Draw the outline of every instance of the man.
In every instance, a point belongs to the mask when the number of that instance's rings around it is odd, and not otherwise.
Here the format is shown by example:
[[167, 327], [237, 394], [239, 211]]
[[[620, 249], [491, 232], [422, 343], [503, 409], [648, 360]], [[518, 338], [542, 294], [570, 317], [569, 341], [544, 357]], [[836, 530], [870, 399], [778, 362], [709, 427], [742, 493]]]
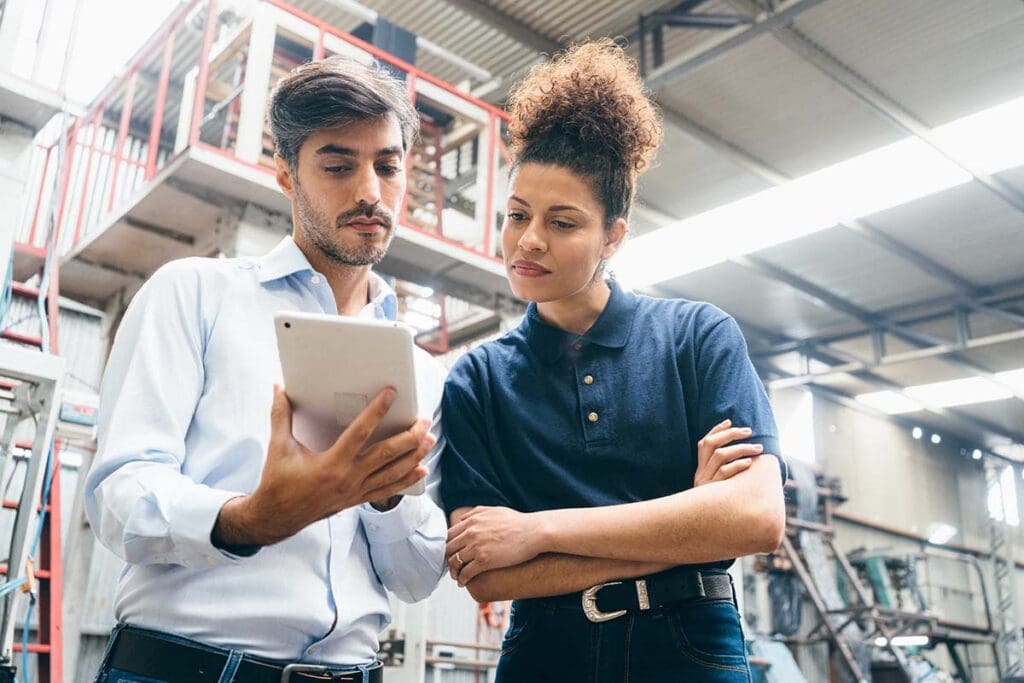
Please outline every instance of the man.
[[[428, 596], [444, 570], [445, 519], [430, 497], [397, 495], [433, 470], [440, 420], [422, 420], [407, 431], [366, 449], [365, 441], [394, 398], [385, 388], [329, 450], [314, 454], [292, 438], [290, 407], [281, 382], [272, 315], [284, 309], [362, 317], [395, 318], [396, 296], [371, 267], [380, 262], [392, 238], [405, 186], [404, 162], [419, 125], [403, 84], [381, 68], [338, 57], [303, 65], [282, 80], [273, 95], [268, 115], [276, 146], [277, 183], [292, 202], [293, 233], [262, 259], [186, 259], [163, 266], [138, 293], [125, 315], [111, 353], [102, 389], [98, 454], [87, 483], [87, 513], [100, 540], [128, 563], [119, 585], [116, 607], [118, 621], [98, 680], [217, 681], [279, 681], [287, 666], [292, 681], [311, 680], [316, 672], [329, 667], [339, 680], [380, 681], [377, 635], [390, 619], [385, 587], [408, 603]], [[418, 371], [419, 396], [438, 406], [445, 373], [436, 363]]]

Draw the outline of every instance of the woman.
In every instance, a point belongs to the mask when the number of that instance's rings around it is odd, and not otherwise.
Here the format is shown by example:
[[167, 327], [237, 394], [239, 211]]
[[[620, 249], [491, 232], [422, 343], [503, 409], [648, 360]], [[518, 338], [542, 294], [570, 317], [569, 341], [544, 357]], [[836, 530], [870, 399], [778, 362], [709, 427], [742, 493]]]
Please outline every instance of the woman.
[[450, 572], [480, 601], [516, 599], [497, 674], [499, 681], [749, 681], [743, 639], [727, 568], [734, 557], [777, 548], [784, 530], [784, 511], [778, 459], [759, 455], [779, 453], [772, 412], [735, 321], [709, 304], [635, 296], [604, 277], [605, 264], [625, 239], [638, 174], [650, 163], [662, 136], [657, 112], [644, 93], [635, 65], [609, 40], [581, 45], [532, 70], [511, 96], [509, 129], [514, 157], [502, 244], [510, 285], [517, 296], [531, 302], [523, 324], [503, 337], [471, 351], [454, 366], [445, 388], [442, 496], [451, 521], [448, 549]]

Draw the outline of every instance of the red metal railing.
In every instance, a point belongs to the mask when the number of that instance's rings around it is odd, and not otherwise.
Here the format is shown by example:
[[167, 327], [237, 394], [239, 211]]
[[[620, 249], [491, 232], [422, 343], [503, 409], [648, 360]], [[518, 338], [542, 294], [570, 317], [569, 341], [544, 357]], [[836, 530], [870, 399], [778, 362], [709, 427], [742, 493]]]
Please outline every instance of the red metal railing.
[[[45, 239], [51, 193], [58, 193], [55, 214], [60, 254], [67, 254], [123, 213], [150, 184], [161, 181], [160, 172], [190, 149], [212, 153], [238, 164], [240, 174], [254, 168], [271, 176], [274, 172], [265, 155], [255, 160], [238, 155], [240, 142], [252, 149], [255, 141], [239, 139], [237, 118], [246, 114], [240, 97], [246, 82], [233, 83], [231, 77], [245, 79], [252, 23], [230, 27], [217, 15], [217, 0], [192, 0], [170, 16], [129, 62], [123, 74], [107, 86], [84, 115], [62, 131], [43, 131], [30, 170], [31, 193], [18, 241], [41, 247]], [[496, 241], [495, 177], [500, 163], [509, 161], [500, 127], [507, 115], [501, 110], [458, 89], [440, 79], [281, 0], [265, 0], [257, 5], [271, 12], [288, 14], [290, 37], [298, 19], [309, 29], [305, 60], [331, 54], [341, 41], [407, 74], [410, 97], [414, 102], [431, 102], [420, 90], [428, 84], [467, 108], [479, 113], [476, 133], [470, 124], [478, 190], [474, 200], [482, 207], [472, 216], [461, 210], [475, 225], [473, 234], [457, 233], [438, 217], [436, 229], [411, 221], [405, 203], [399, 220], [404, 227], [493, 259]], [[61, 135], [65, 141], [60, 177], [56, 177]], [[274, 66], [278, 42], [266, 49]], [[201, 24], [201, 38], [194, 35]], [[255, 144], [265, 150], [262, 139]]]

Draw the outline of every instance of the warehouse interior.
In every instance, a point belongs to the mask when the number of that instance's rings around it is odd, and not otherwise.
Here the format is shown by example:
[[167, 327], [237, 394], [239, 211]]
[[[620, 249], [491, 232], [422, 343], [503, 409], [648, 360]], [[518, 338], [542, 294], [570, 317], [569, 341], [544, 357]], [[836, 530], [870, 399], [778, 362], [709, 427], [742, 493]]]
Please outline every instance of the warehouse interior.
[[[778, 551], [743, 558], [734, 567], [753, 680], [774, 683], [853, 681], [1024, 681], [1024, 542], [1020, 512], [1024, 479], [1024, 4], [1016, 0], [592, 0], [181, 0], [163, 2], [158, 17], [118, 35], [114, 0], [0, 0], [0, 261], [7, 269], [0, 305], [0, 467], [4, 489], [0, 545], [10, 544], [3, 565], [0, 664], [16, 667], [18, 681], [92, 681], [115, 623], [113, 599], [123, 562], [96, 542], [83, 512], [84, 476], [94, 455], [100, 380], [118, 323], [134, 294], [158, 267], [185, 256], [234, 257], [266, 254], [291, 228], [290, 204], [277, 187], [265, 109], [276, 80], [306, 61], [336, 54], [383, 62], [402, 72], [421, 118], [421, 138], [408, 157], [408, 187], [394, 241], [378, 268], [399, 295], [399, 318], [418, 329], [416, 342], [449, 367], [469, 349], [517, 326], [526, 308], [508, 286], [499, 248], [510, 162], [504, 105], [510, 88], [530, 67], [575, 41], [607, 36], [619, 40], [637, 61], [663, 117], [666, 136], [653, 168], [641, 180], [627, 244], [610, 266], [623, 286], [651, 296], [712, 302], [737, 319], [771, 400], [792, 475], [787, 485], [787, 532]], [[380, 638], [387, 681], [492, 681], [509, 615], [509, 603], [479, 604], [447, 577], [428, 600], [410, 606], [393, 600], [393, 621]], [[126, 57], [92, 74], [102, 86], [85, 100], [75, 97], [75, 62], [110, 40], [127, 42]], [[109, 34], [80, 30], [106, 11]]]

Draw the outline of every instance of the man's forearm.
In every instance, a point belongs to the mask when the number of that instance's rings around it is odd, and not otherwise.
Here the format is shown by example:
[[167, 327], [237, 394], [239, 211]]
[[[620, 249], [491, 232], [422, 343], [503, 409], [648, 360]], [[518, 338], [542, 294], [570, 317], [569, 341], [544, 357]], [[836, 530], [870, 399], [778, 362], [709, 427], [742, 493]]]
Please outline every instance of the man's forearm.
[[777, 547], [784, 529], [784, 507], [778, 465], [774, 457], [758, 458], [748, 470], [726, 481], [715, 482], [659, 499], [606, 507], [554, 510], [541, 513], [543, 530], [540, 545], [543, 552], [564, 553], [621, 560], [667, 563], [674, 565], [705, 563], [771, 550]]
[[477, 601], [482, 602], [555, 596], [576, 592], [607, 581], [639, 577], [668, 569], [675, 565], [659, 563], [627, 561], [558, 554], [545, 554], [523, 564], [511, 567], [484, 572], [472, 580], [466, 587]]

